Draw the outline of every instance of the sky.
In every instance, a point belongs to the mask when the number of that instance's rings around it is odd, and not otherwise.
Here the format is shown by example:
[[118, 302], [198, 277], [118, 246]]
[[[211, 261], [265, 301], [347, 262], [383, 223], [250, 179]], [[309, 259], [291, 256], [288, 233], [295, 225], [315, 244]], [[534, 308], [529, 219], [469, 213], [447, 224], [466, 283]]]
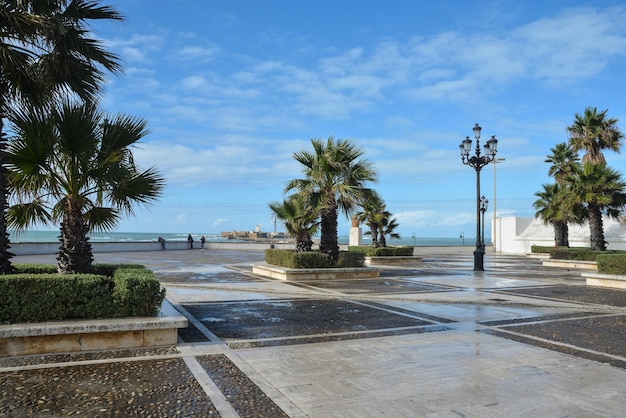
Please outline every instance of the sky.
[[[350, 139], [377, 169], [379, 182], [369, 185], [377, 190], [400, 225], [398, 229], [402, 237], [472, 237], [476, 229], [476, 171], [460, 161], [459, 145], [477, 123], [482, 127], [481, 146], [494, 134], [498, 140], [498, 166], [486, 165], [481, 172], [481, 193], [490, 201], [486, 217], [507, 216], [533, 217], [535, 193], [551, 181], [545, 159], [554, 145], [567, 140], [566, 127], [588, 106], [609, 110], [608, 116], [620, 119], [618, 126], [626, 133], [626, 4], [622, 1], [403, 1], [191, 0], [120, 0], [102, 3], [118, 8], [126, 20], [93, 26], [94, 35], [123, 59], [124, 74], [108, 78], [101, 104], [108, 111], [146, 118], [151, 132], [133, 152], [140, 168], [157, 167], [168, 183], [159, 201], [120, 222], [117, 231], [204, 233], [256, 229], [272, 232], [275, 228], [269, 203], [284, 200], [283, 189], [289, 180], [303, 177], [300, 165], [293, 158], [294, 152], [312, 151], [311, 138]], [[624, 155], [606, 153], [609, 164], [622, 173], [624, 168]], [[339, 235], [348, 235], [350, 220], [342, 216], [339, 220]]]

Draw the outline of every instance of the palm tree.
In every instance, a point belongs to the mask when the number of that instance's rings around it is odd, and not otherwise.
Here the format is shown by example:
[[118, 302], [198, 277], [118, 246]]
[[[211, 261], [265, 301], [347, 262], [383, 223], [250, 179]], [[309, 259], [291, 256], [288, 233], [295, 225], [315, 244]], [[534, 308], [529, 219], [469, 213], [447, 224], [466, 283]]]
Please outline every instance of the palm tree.
[[572, 199], [567, 197], [569, 190], [569, 186], [562, 184], [557, 183], [553, 184], [543, 184], [543, 190], [534, 194], [539, 198], [532, 204], [536, 210], [535, 217], [541, 219], [544, 223], [553, 225], [555, 240], [555, 246], [569, 246], [568, 233], [568, 223], [573, 222], [578, 224], [582, 223], [584, 216], [584, 210], [580, 204], [576, 205], [572, 204]]
[[97, 20], [122, 20], [121, 15], [109, 6], [98, 6], [98, 1], [90, 0], [4, 0], [0, 9], [0, 85], [0, 274], [11, 273], [11, 259], [9, 236], [7, 232], [6, 211], [8, 207], [8, 194], [4, 154], [7, 147], [7, 141], [4, 124], [10, 109], [30, 105], [44, 105], [50, 98], [61, 95], [74, 94], [84, 100], [92, 100], [98, 97], [106, 72], [118, 73], [121, 69], [118, 57], [104, 49], [101, 43], [91, 38], [92, 33], [88, 29], [88, 23]]
[[547, 156], [544, 161], [547, 163], [552, 163], [548, 171], [548, 175], [555, 178], [555, 181], [559, 184], [563, 184], [567, 176], [575, 171], [579, 165], [580, 160], [576, 152], [569, 144], [563, 142], [558, 144], [549, 150], [553, 153]]
[[372, 196], [371, 199], [366, 200], [362, 205], [362, 210], [355, 214], [357, 220], [361, 223], [363, 223], [368, 226], [369, 230], [365, 232], [365, 235], [370, 235], [372, 238], [372, 245], [375, 249], [381, 245], [378, 239], [381, 220], [381, 212], [384, 211], [385, 205], [381, 198], [377, 196]]
[[[552, 223], [555, 233], [555, 245], [560, 246], [569, 246], [569, 233], [568, 222], [573, 222], [578, 223], [582, 222], [582, 214], [580, 205], [569, 208], [564, 205], [564, 196], [568, 191], [568, 187], [566, 184], [566, 178], [577, 170], [579, 166], [579, 158], [577, 154], [569, 144], [562, 142], [549, 150], [553, 153], [547, 156], [544, 161], [551, 164], [547, 174], [555, 178], [556, 185], [543, 185], [544, 190], [535, 194], [540, 198], [533, 204], [538, 211], [535, 216], [543, 219], [545, 224]], [[568, 208], [579, 213], [567, 213]]]
[[299, 194], [295, 194], [290, 196], [281, 203], [277, 202], [273, 202], [268, 204], [278, 219], [282, 220], [288, 233], [296, 238], [296, 252], [300, 252], [311, 251], [313, 243], [311, 237], [317, 230], [319, 224], [317, 212], [311, 207], [306, 196]]
[[380, 225], [380, 241], [381, 247], [386, 247], [386, 236], [389, 236], [391, 238], [400, 239], [400, 234], [394, 231], [399, 225], [396, 218], [391, 218], [391, 214], [386, 211], [383, 214], [382, 221]]
[[616, 125], [619, 119], [614, 118], [607, 118], [606, 116], [608, 109], [598, 112], [596, 107], [587, 107], [582, 115], [577, 113], [574, 120], [573, 124], [567, 128], [570, 143], [574, 152], [585, 151], [585, 154], [582, 159], [583, 165], [589, 162], [596, 163], [606, 163], [602, 150], [607, 149], [619, 152], [621, 148], [622, 144], [623, 135]]
[[608, 167], [603, 162], [595, 163], [589, 162], [566, 179], [571, 186], [571, 192], [568, 196], [574, 204], [584, 205], [588, 213], [590, 232], [590, 245], [591, 249], [604, 251], [606, 247], [603, 225], [603, 214], [617, 219], [623, 212], [626, 204], [626, 184], [622, 179], [620, 173]]
[[305, 178], [290, 181], [285, 188], [285, 192], [296, 190], [309, 196], [314, 206], [319, 208], [321, 221], [320, 251], [327, 254], [332, 262], [337, 262], [339, 254], [337, 234], [338, 211], [342, 211], [346, 216], [350, 216], [356, 206], [360, 205], [372, 196], [373, 192], [366, 187], [367, 182], [377, 182], [377, 174], [371, 163], [365, 159], [360, 159], [364, 153], [348, 140], [339, 140], [329, 137], [325, 144], [321, 139], [312, 139], [313, 153], [305, 151], [294, 153], [294, 158], [304, 166], [303, 171]]
[[8, 225], [22, 231], [32, 224], [60, 223], [60, 237], [61, 243], [57, 259], [60, 273], [82, 273], [92, 271], [93, 256], [87, 232], [112, 230], [123, 215], [134, 215], [134, 206], [148, 204], [157, 199], [164, 185], [164, 180], [153, 167], [141, 172], [135, 163], [131, 149], [148, 133], [145, 120], [120, 114], [109, 117], [92, 104], [77, 104], [66, 102], [48, 111], [31, 108], [20, 112], [13, 112], [10, 119], [15, 132], [8, 149], [8, 180], [14, 192], [16, 204], [10, 207], [7, 213]]

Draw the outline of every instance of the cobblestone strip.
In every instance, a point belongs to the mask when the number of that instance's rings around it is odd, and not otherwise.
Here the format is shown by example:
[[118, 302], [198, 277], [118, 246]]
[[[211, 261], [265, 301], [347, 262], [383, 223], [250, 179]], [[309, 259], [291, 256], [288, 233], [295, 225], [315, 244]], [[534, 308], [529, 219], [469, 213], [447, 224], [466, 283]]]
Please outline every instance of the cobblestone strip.
[[33, 416], [68, 416], [73, 415], [93, 417], [134, 416], [142, 417], [157, 416], [192, 416], [211, 417], [219, 415], [217, 410], [181, 359], [177, 358], [119, 361], [110, 363], [80, 364], [68, 366], [6, 372], [0, 372], [0, 416], [20, 417]]
[[194, 357], [182, 357], [185, 363], [213, 404], [218, 411], [221, 417], [226, 418], [239, 418], [240, 416], [233, 407], [226, 397], [211, 379], [202, 366]]
[[289, 416], [277, 405], [243, 372], [224, 354], [197, 357], [198, 362], [222, 393], [223, 393], [234, 408], [242, 417], [269, 418], [288, 418]]
[[558, 352], [574, 356], [581, 358], [608, 364], [614, 367], [622, 368], [626, 370], [626, 361], [616, 356], [608, 354], [580, 348], [565, 344], [555, 342], [532, 336], [528, 336], [506, 330], [488, 329], [484, 329], [479, 332], [499, 337]]

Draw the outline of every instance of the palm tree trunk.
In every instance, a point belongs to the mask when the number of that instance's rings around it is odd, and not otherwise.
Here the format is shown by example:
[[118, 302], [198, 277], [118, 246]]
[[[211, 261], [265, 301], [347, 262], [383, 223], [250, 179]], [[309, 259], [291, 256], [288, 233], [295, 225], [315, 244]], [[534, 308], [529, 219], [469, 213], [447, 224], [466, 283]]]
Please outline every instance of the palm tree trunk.
[[555, 235], [555, 246], [562, 246], [569, 247], [568, 236], [568, 226], [566, 222], [560, 221], [556, 221], [553, 223]]
[[378, 238], [378, 226], [376, 223], [372, 223], [368, 226], [370, 226], [370, 230], [372, 238], [372, 245], [374, 248], [378, 248], [380, 246]]
[[71, 206], [65, 214], [63, 222], [61, 224], [61, 234], [60, 238], [61, 244], [57, 258], [58, 262], [58, 268], [60, 273], [89, 273], [93, 271], [93, 257], [92, 248], [87, 235], [89, 231], [89, 227], [85, 221], [80, 210]]
[[298, 234], [296, 237], [296, 252], [307, 252], [312, 250], [312, 247], [313, 243], [309, 235], [307, 234], [301, 233], [303, 234]]
[[323, 210], [321, 214], [321, 225], [320, 250], [322, 253], [326, 253], [333, 263], [337, 262], [339, 254], [339, 248], [337, 240], [337, 207], [335, 203], [333, 207]]
[[381, 229], [380, 234], [380, 246], [382, 247], [386, 247], [386, 238], [384, 233]]
[[589, 216], [590, 238], [590, 246], [592, 250], [598, 250], [602, 251], [606, 250], [606, 244], [604, 235], [603, 226], [602, 214], [600, 210], [597, 206], [593, 205], [589, 205]]
[[8, 274], [12, 272], [12, 267], [10, 259], [15, 255], [9, 252], [10, 244], [9, 235], [7, 231], [6, 212], [8, 208], [8, 196], [6, 158], [7, 141], [4, 127], [5, 113], [4, 115], [5, 104], [3, 99], [6, 87], [2, 81], [2, 73], [0, 73], [0, 274]]

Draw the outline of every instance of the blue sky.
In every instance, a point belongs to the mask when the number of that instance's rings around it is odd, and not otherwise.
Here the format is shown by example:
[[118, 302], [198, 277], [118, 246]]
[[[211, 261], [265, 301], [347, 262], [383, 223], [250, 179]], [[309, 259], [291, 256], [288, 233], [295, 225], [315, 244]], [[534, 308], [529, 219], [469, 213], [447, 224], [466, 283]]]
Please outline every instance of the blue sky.
[[[456, 237], [462, 232], [471, 237], [475, 228], [475, 170], [461, 163], [458, 145], [478, 122], [482, 127], [482, 144], [494, 133], [498, 139], [498, 157], [506, 160], [497, 166], [497, 216], [533, 216], [534, 195], [548, 179], [545, 157], [556, 143], [567, 140], [565, 129], [587, 105], [609, 110], [608, 116], [620, 119], [619, 127], [626, 131], [626, 5], [621, 1], [386, 1], [380, 1], [212, 0], [128, 0], [111, 3], [127, 17], [124, 22], [95, 26], [95, 34], [123, 58], [126, 71], [121, 77], [110, 77], [102, 105], [108, 110], [147, 118], [152, 132], [134, 154], [141, 167], [157, 166], [168, 180], [161, 201], [119, 224], [119, 232], [184, 232], [201, 233], [274, 228], [268, 202], [282, 200], [285, 183], [301, 176], [301, 169], [292, 157], [294, 152], [311, 149], [310, 138], [351, 139], [376, 166], [380, 181], [372, 186], [384, 197], [388, 209], [399, 219], [401, 236]], [[493, 216], [493, 164], [482, 169], [482, 192], [491, 202], [487, 218]], [[608, 163], [622, 172], [624, 156], [607, 154]], [[340, 218], [339, 234], [348, 234], [349, 219]]]

